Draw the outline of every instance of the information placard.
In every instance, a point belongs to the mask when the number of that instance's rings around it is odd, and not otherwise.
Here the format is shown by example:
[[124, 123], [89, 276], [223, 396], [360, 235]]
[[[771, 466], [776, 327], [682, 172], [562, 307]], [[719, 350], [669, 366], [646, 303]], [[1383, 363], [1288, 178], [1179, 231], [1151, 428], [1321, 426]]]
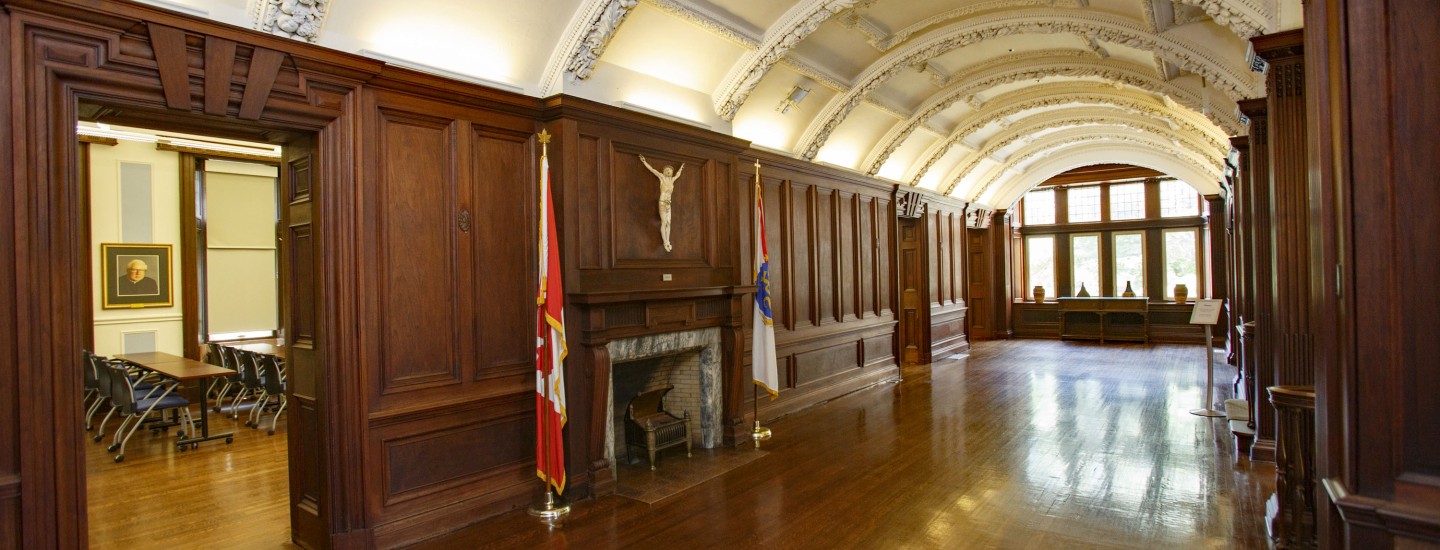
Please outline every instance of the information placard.
[[1215, 299], [1202, 299], [1196, 300], [1189, 323], [1193, 324], [1212, 325], [1217, 323], [1220, 310], [1223, 300]]

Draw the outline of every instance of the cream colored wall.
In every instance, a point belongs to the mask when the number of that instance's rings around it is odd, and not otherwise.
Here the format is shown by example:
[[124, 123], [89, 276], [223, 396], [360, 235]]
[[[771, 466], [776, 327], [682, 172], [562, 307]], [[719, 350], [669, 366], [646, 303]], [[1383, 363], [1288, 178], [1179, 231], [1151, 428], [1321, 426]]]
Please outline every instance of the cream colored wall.
[[277, 170], [271, 166], [207, 160], [205, 167], [207, 242], [207, 295], [208, 329], [210, 334], [276, 330], [278, 326], [278, 288], [275, 237]]
[[[116, 146], [90, 145], [91, 210], [92, 307], [94, 312], [94, 352], [103, 355], [123, 353], [122, 342], [126, 332], [155, 332], [156, 350], [174, 354], [183, 354], [183, 303], [181, 293], [179, 268], [184, 265], [180, 245], [181, 230], [180, 215], [179, 154], [173, 152], [157, 151], [153, 143], [121, 141]], [[153, 244], [172, 244], [172, 284], [173, 306], [168, 308], [102, 309], [103, 281], [103, 262], [100, 256], [100, 244], [122, 242], [119, 191], [119, 174], [121, 161], [146, 164], [151, 166], [152, 220]]]

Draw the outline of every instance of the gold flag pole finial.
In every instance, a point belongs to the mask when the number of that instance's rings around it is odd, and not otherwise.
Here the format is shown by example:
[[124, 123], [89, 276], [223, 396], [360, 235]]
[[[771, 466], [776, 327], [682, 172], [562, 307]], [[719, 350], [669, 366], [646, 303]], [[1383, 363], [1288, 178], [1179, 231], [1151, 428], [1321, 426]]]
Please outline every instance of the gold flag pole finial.
[[538, 141], [542, 146], [542, 156], [548, 156], [548, 144], [551, 140], [552, 136], [547, 130], [544, 129], [537, 135]]

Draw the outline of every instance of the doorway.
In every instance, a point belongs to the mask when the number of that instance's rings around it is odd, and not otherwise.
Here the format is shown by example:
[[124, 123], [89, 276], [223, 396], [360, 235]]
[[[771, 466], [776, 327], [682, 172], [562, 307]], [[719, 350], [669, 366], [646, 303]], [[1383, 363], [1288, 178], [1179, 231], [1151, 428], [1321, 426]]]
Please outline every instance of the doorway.
[[[136, 409], [145, 410], [145, 398], [161, 395], [160, 404], [184, 403], [169, 412], [125, 415], [110, 412], [115, 396], [91, 395], [86, 424], [90, 438], [83, 447], [90, 547], [189, 546], [200, 535], [207, 545], [281, 548], [289, 544], [289, 440], [282, 318], [287, 305], [282, 293], [281, 215], [280, 146], [206, 136], [82, 121], [76, 129], [81, 141], [79, 162], [90, 240], [92, 330], [86, 331], [86, 349], [110, 360], [92, 366], [118, 365], [133, 374]], [[180, 380], [176, 371], [206, 365], [235, 375]], [[124, 286], [132, 278], [147, 286], [141, 293]]]

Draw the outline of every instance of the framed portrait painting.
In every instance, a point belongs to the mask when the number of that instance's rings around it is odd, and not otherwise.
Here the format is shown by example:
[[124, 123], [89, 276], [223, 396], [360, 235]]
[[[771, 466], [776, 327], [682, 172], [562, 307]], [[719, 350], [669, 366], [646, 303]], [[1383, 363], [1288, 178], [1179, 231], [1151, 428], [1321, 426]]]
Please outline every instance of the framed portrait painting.
[[166, 244], [101, 243], [102, 278], [104, 286], [102, 308], [108, 309], [159, 307], [169, 307], [174, 305], [172, 286], [172, 245]]

